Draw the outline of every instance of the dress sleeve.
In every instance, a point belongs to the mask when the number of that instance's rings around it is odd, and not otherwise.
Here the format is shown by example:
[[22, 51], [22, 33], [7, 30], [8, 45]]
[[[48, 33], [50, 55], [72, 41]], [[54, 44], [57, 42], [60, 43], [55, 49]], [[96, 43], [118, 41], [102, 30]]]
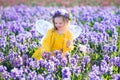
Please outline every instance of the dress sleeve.
[[52, 32], [52, 30], [48, 30], [48, 31], [44, 38], [42, 42], [42, 46], [37, 49], [33, 54], [32, 57], [36, 59], [36, 60], [40, 60], [42, 57], [42, 53], [43, 51], [50, 52], [50, 40]]
[[33, 53], [32, 57], [36, 59], [37, 60], [41, 59], [42, 57], [41, 51], [41, 47], [39, 48]]
[[44, 38], [42, 42], [42, 51], [50, 52], [51, 48], [50, 50], [50, 42], [52, 34], [52, 29], [48, 30], [48, 31]]
[[[73, 43], [73, 36], [71, 32], [67, 33], [67, 36], [65, 37], [69, 38], [65, 41], [63, 52], [64, 53], [66, 53], [68, 50], [68, 52], [72, 50], [74, 48]], [[69, 48], [68, 46], [68, 49], [66, 45], [68, 40], [71, 42]]]

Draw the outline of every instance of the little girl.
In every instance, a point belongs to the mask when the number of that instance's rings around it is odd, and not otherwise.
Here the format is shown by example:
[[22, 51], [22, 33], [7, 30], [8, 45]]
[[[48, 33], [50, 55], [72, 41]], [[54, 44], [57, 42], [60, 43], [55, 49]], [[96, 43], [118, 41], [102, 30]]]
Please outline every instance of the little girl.
[[48, 30], [48, 31], [42, 42], [42, 46], [36, 50], [34, 54], [31, 56], [37, 60], [39, 60], [42, 56], [43, 53], [47, 52], [51, 52], [53, 56], [54, 51], [59, 50], [62, 52], [62, 56], [63, 56], [67, 53], [65, 52], [70, 52], [73, 48], [73, 39], [72, 34], [69, 29], [70, 22], [71, 18], [71, 14], [65, 10], [61, 9], [60, 9], [58, 10], [57, 10], [51, 13], [52, 17], [52, 19], [54, 27]]

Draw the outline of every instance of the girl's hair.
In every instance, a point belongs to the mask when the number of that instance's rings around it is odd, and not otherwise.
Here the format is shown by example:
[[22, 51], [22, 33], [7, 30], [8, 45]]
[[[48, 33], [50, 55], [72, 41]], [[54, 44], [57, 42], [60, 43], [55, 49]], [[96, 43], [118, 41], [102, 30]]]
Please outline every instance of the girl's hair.
[[64, 22], [67, 23], [69, 22], [69, 19], [61, 15], [56, 15], [52, 17], [52, 21], [54, 25], [55, 30], [57, 30], [57, 28], [55, 26], [55, 21], [54, 21], [56, 17], [62, 17]]
[[[64, 22], [67, 23], [72, 20], [71, 14], [67, 11], [63, 9], [58, 9], [58, 10], [51, 12], [52, 20], [54, 24], [54, 19], [57, 17], [62, 17]], [[56, 30], [55, 24], [54, 27]]]

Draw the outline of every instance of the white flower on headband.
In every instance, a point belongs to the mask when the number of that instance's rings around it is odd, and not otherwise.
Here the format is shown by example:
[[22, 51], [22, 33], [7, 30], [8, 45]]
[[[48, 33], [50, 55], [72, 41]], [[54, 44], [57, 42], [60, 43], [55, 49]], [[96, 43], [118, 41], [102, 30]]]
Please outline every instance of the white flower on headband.
[[72, 15], [67, 11], [63, 9], [57, 9], [59, 10], [55, 10], [50, 13], [50, 14], [52, 17], [56, 15], [61, 15], [70, 19], [71, 21], [72, 19]]

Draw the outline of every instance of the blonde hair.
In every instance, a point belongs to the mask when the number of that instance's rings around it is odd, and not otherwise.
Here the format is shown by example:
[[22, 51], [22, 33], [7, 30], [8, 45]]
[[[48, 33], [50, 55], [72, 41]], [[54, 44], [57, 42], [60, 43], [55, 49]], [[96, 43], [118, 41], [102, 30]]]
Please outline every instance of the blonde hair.
[[55, 26], [55, 20], [54, 22], [55, 18], [60, 17], [64, 19], [62, 20], [66, 23], [69, 23], [70, 20], [62, 15], [56, 15], [52, 17], [52, 21], [54, 25], [54, 29], [57, 30], [57, 28]]
[[69, 23], [72, 19], [72, 14], [66, 10], [64, 9], [58, 9], [53, 11], [49, 14], [52, 16], [52, 21], [54, 25], [55, 30], [56, 29], [55, 26], [54, 21], [56, 17], [62, 17], [64, 22], [67, 23]]

